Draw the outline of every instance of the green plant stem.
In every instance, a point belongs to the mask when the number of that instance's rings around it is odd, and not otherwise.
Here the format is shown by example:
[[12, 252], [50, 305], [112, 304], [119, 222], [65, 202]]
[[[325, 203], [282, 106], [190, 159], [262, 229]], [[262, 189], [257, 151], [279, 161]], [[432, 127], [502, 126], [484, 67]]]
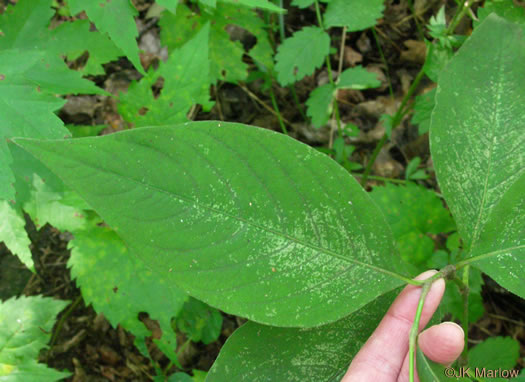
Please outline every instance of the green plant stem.
[[60, 319], [57, 324], [50, 341], [50, 347], [54, 346], [55, 343], [62, 328], [64, 323], [71, 314], [75, 308], [82, 300], [82, 296], [81, 295], [77, 297], [77, 298], [73, 303], [69, 305], [68, 309], [62, 314]]
[[391, 78], [388, 63], [385, 57], [374, 26], [371, 29], [374, 39], [379, 51], [381, 59], [386, 69], [386, 73], [389, 91], [389, 93], [392, 99], [394, 99], [394, 94], [391, 82]]
[[413, 4], [413, 0], [409, 0], [408, 2], [408, 6], [413, 16], [420, 39], [423, 40], [425, 39], [424, 31], [418, 19], [418, 16], [415, 11]]
[[460, 362], [463, 366], [468, 365], [468, 345], [469, 323], [469, 298], [468, 300], [470, 290], [469, 285], [469, 268], [468, 264], [463, 270], [462, 281], [463, 287], [461, 291], [463, 302], [463, 317], [462, 324], [464, 335], [465, 342], [462, 354], [460, 360]]
[[281, 115], [276, 99], [272, 86], [270, 84], [270, 88], [269, 90], [273, 108], [274, 108], [277, 117], [283, 134], [288, 135], [288, 133], [284, 122]]
[[463, 3], [462, 1], [461, 4], [460, 11], [455, 13], [452, 20], [451, 21], [445, 32], [446, 35], [452, 34], [459, 23], [464, 16], [469, 10], [472, 5], [477, 1], [475, 0], [467, 0]]
[[[335, 89], [336, 85], [333, 78], [331, 64], [329, 54], [325, 58], [327, 69], [329, 82]], [[340, 133], [342, 129], [337, 99], [334, 97], [333, 102], [334, 113], [336, 118], [338, 130]], [[321, 14], [318, 0], [315, 0], [315, 5], [317, 20], [320, 28], [325, 30]]]
[[[397, 111], [392, 120], [392, 132], [399, 125], [404, 115], [404, 110], [409, 100], [415, 91], [420, 82], [424, 75], [424, 71], [422, 67], [414, 79], [409, 89], [405, 95]], [[372, 167], [380, 151], [386, 142], [388, 138], [385, 133], [374, 149], [372, 155], [365, 168], [365, 170], [361, 179], [361, 185], [364, 187], [369, 176]]]
[[415, 352], [417, 343], [417, 339], [419, 331], [419, 326], [425, 300], [432, 286], [433, 282], [441, 278], [450, 279], [455, 275], [456, 269], [454, 265], [447, 265], [438, 272], [429, 278], [422, 281], [422, 289], [415, 316], [411, 329], [409, 337], [409, 382], [415, 382]]
[[415, 382], [415, 354], [417, 337], [419, 332], [419, 326], [420, 320], [424, 305], [425, 300], [427, 295], [431, 288], [433, 281], [423, 283], [421, 294], [417, 308], [416, 313], [409, 337], [409, 382]]

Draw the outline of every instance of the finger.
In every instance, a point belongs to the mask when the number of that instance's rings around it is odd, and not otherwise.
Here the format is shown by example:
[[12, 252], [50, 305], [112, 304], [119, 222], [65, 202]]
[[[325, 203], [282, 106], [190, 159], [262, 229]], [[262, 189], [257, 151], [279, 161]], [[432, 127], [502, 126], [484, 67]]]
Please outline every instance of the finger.
[[[462, 328], [458, 325], [452, 322], [445, 322], [438, 325], [433, 326], [425, 330], [419, 335], [418, 344], [425, 355], [430, 359], [435, 362], [446, 365], [450, 364], [458, 358], [462, 351], [464, 346], [464, 333]], [[409, 359], [407, 353], [397, 382], [405, 382], [409, 381], [408, 373], [409, 371]]]
[[[370, 380], [379, 382], [396, 380], [401, 369], [403, 361], [408, 350], [408, 342], [410, 329], [414, 318], [421, 292], [421, 287], [409, 285], [398, 296], [373, 334], [354, 358], [342, 382], [348, 382]], [[443, 295], [445, 287], [444, 279], [440, 279], [433, 284], [426, 298], [420, 322], [420, 328], [424, 327], [436, 309]], [[434, 275], [437, 271], [427, 271], [415, 278], [419, 280], [424, 280]]]
[[430, 359], [435, 362], [446, 365], [450, 364], [456, 360], [463, 350], [464, 344], [464, 331], [460, 326], [452, 322], [445, 322], [439, 325], [433, 326], [419, 334], [418, 344], [425, 355]]

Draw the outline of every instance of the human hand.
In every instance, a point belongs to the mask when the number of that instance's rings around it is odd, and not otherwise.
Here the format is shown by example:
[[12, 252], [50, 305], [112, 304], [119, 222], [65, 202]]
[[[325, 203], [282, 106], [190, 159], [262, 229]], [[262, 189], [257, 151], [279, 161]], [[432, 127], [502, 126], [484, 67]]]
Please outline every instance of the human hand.
[[[375, 331], [352, 361], [351, 365], [341, 382], [409, 382], [408, 362], [409, 334], [413, 322], [422, 288], [410, 284], [400, 294], [393, 303]], [[453, 322], [445, 322], [431, 327], [420, 334], [418, 342], [420, 348], [427, 357], [436, 363], [449, 364], [456, 360], [463, 350], [464, 342], [464, 334], [462, 328]], [[445, 282], [442, 278], [434, 282], [426, 298], [421, 317], [419, 330], [425, 327], [440, 303], [445, 290]], [[437, 271], [427, 271], [415, 278], [419, 280], [424, 280], [434, 275]]]

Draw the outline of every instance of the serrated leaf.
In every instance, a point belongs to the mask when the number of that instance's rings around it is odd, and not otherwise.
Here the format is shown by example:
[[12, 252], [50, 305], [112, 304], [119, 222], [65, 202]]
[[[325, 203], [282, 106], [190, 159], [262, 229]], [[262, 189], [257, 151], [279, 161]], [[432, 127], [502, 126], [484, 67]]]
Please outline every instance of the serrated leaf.
[[139, 52], [137, 42], [138, 32], [134, 18], [138, 13], [130, 0], [103, 0], [95, 1], [73, 0], [67, 0], [72, 14], [77, 14], [85, 10], [88, 17], [96, 26], [102, 32], [108, 34], [111, 39], [122, 51], [140, 73], [145, 74], [139, 58]]
[[330, 43], [330, 38], [328, 34], [320, 28], [316, 27], [306, 27], [301, 30], [293, 34], [293, 36], [284, 40], [278, 48], [278, 52], [275, 57], [276, 62], [275, 69], [277, 72], [277, 79], [282, 86], [292, 84], [306, 76], [313, 74], [314, 70], [322, 65], [326, 57], [329, 53]]
[[484, 368], [488, 370], [498, 370], [499, 368], [509, 370], [515, 367], [520, 355], [520, 345], [518, 341], [509, 337], [491, 337], [469, 350], [469, 365], [473, 368]]
[[432, 81], [437, 82], [440, 74], [449, 62], [453, 55], [453, 51], [436, 43], [426, 41], [427, 48], [427, 52], [425, 61], [423, 69], [425, 73]]
[[13, 254], [17, 255], [22, 262], [32, 271], [34, 271], [34, 266], [31, 253], [29, 246], [31, 243], [27, 235], [25, 228], [25, 221], [6, 200], [0, 200], [0, 242], [4, 242], [7, 247]]
[[79, 209], [62, 203], [62, 196], [60, 192], [47, 185], [48, 184], [35, 173], [33, 177], [32, 188], [30, 198], [23, 206], [24, 211], [30, 215], [37, 229], [40, 229], [44, 224], [49, 223], [59, 230], [71, 232], [82, 228], [85, 224], [83, 212]]
[[141, 257], [158, 277], [171, 279], [193, 296], [226, 312], [243, 316], [259, 322], [284, 326], [312, 326], [334, 321], [358, 309], [382, 294], [402, 284], [405, 267], [396, 253], [390, 230], [380, 212], [367, 194], [347, 172], [325, 155], [286, 136], [266, 130], [238, 124], [208, 121], [174, 126], [136, 129], [99, 137], [52, 141], [20, 140], [16, 141], [51, 168], [87, 201], [124, 240], [132, 252]]
[[191, 341], [196, 342], [201, 342], [206, 345], [215, 341], [220, 336], [223, 321], [223, 317], [219, 311], [198, 300], [190, 297], [184, 304], [177, 317], [175, 323], [178, 330], [186, 334]]
[[357, 67], [347, 69], [341, 73], [337, 83], [337, 89], [349, 89], [362, 90], [370, 88], [376, 88], [380, 86], [381, 82], [377, 78], [377, 74], [368, 71], [360, 65], [356, 66]]
[[75, 230], [75, 238], [69, 242], [68, 247], [71, 251], [71, 256], [68, 264], [71, 268], [71, 274], [81, 288], [83, 298], [88, 304], [92, 304], [97, 313], [102, 311], [114, 328], [119, 324], [136, 336], [138, 341], [143, 341], [144, 337], [152, 335], [139, 318], [139, 312], [147, 312], [150, 318], [158, 320], [162, 331], [162, 338], [154, 340], [164, 352], [174, 363], [178, 362], [174, 351], [176, 347], [176, 338], [170, 323], [171, 318], [178, 314], [186, 298], [186, 294], [177, 288], [161, 275], [154, 274], [136, 257], [131, 255], [119, 237], [110, 228], [97, 226], [93, 220], [85, 230]]
[[81, 93], [104, 93], [89, 80], [82, 79], [80, 74], [70, 70], [62, 60], [49, 52], [36, 50], [22, 50], [14, 49], [0, 51], [0, 126], [1, 130], [0, 141], [0, 199], [14, 199], [14, 177], [10, 166], [13, 160], [8, 148], [6, 139], [15, 136], [22, 136], [40, 138], [58, 138], [70, 135], [62, 122], [54, 113], [66, 102], [62, 99], [58, 98], [54, 94]]
[[455, 229], [454, 223], [449, 213], [443, 206], [441, 201], [433, 191], [412, 183], [407, 183], [406, 186], [398, 186], [391, 184], [379, 187], [374, 187], [370, 195], [383, 211], [396, 239], [402, 257], [412, 263], [424, 263], [433, 254], [434, 244], [431, 238], [426, 234], [437, 234], [451, 231]]
[[51, 335], [56, 316], [68, 303], [64, 301], [55, 300], [38, 296], [27, 297], [22, 296], [17, 299], [10, 299], [4, 302], [0, 302], [0, 343], [0, 379], [7, 381], [19, 382], [31, 380], [39, 382], [60, 380], [72, 374], [48, 368], [45, 364], [41, 364], [36, 362], [40, 350], [45, 347]]
[[[151, 126], [182, 122], [187, 120], [187, 114], [192, 105], [199, 103], [206, 104], [209, 99], [209, 86], [208, 73], [209, 69], [208, 50], [201, 48], [208, 45], [209, 24], [201, 29], [197, 35], [180, 48], [172, 52], [166, 62], [160, 64], [157, 71], [150, 70], [146, 76], [142, 78], [140, 82], [133, 82], [126, 93], [121, 93], [118, 109], [123, 118], [137, 126]], [[164, 84], [160, 96], [155, 99], [151, 87], [160, 78], [164, 79]]]
[[331, 0], [328, 5], [324, 15], [324, 22], [326, 27], [347, 27], [348, 32], [363, 30], [373, 26], [376, 24], [378, 19], [382, 17], [384, 6], [383, 4], [384, 0]]
[[255, 382], [277, 381], [300, 382], [340, 381], [352, 359], [376, 328], [396, 294], [391, 292], [370, 303], [360, 310], [332, 324], [309, 329], [283, 328], [265, 326], [249, 322], [238, 329], [229, 337], [208, 375], [207, 382], [238, 382], [248, 380]]
[[[485, 272], [507, 289], [525, 298], [525, 245], [523, 241], [525, 196], [522, 191], [525, 187], [525, 136], [523, 132], [525, 117], [520, 107], [525, 101], [525, 68], [520, 63], [525, 61], [525, 41], [522, 28], [492, 14], [478, 27], [457, 53], [440, 76], [436, 98], [436, 106], [432, 115], [430, 137], [431, 151], [440, 187], [455, 219], [466, 250], [466, 259], [462, 263], [470, 263]], [[486, 52], [481, 60], [479, 52]]]
[[[219, 3], [211, 14], [203, 11], [199, 14], [192, 12], [190, 8], [182, 4], [178, 8], [176, 15], [164, 12], [160, 20], [162, 44], [167, 46], [170, 51], [179, 48], [198, 33], [205, 24], [210, 23], [209, 45], [210, 83], [215, 83], [219, 80], [235, 83], [246, 79], [248, 66], [242, 60], [243, 54], [247, 53], [257, 62], [271, 69], [273, 51], [269, 42], [265, 23], [255, 12], [247, 8], [228, 4]], [[228, 30], [233, 24], [244, 29], [255, 36], [257, 40], [256, 44], [246, 53], [240, 41], [232, 41]]]
[[438, 13], [430, 18], [428, 26], [430, 37], [431, 35], [434, 39], [438, 39], [447, 37], [446, 31], [447, 27], [445, 15], [445, 7], [444, 5], [439, 9]]
[[0, 49], [40, 50], [46, 52], [48, 56], [54, 55], [58, 59], [62, 54], [71, 60], [78, 58], [83, 52], [89, 51], [89, 56], [86, 64], [81, 71], [86, 74], [104, 74], [101, 64], [114, 60], [123, 54], [108, 37], [97, 31], [90, 31], [90, 24], [88, 20], [79, 20], [72, 22], [64, 22], [54, 29], [48, 29], [48, 24], [55, 11], [51, 8], [52, 0], [21, 0], [14, 6], [10, 6], [4, 14], [0, 16], [0, 28], [4, 35], [0, 35]]
[[90, 31], [90, 20], [77, 20], [73, 22], [65, 22], [49, 32], [49, 36], [41, 40], [41, 46], [48, 51], [52, 51], [66, 56], [68, 60], [75, 60], [87, 51], [89, 54], [86, 64], [80, 70], [81, 74], [101, 75], [105, 73], [102, 64], [116, 60], [119, 56], [123, 56], [123, 53], [108, 36], [98, 31]]
[[429, 91], [423, 94], [416, 96], [415, 101], [414, 108], [414, 112], [411, 121], [411, 123], [418, 125], [418, 132], [420, 135], [424, 134], [428, 132], [430, 128], [430, 120], [432, 111], [435, 105], [434, 101], [436, 90], [434, 88]]
[[307, 114], [311, 119], [314, 127], [319, 128], [326, 124], [328, 122], [332, 109], [332, 103], [334, 98], [335, 90], [336, 90], [334, 86], [330, 84], [325, 84], [314, 89], [306, 102], [307, 110]]

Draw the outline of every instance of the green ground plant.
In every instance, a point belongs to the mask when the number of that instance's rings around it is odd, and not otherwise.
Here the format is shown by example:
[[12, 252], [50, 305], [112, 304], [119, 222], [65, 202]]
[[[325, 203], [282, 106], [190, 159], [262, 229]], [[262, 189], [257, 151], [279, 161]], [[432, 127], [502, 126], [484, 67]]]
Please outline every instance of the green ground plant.
[[[219, 336], [222, 319], [218, 309], [250, 320], [229, 338], [205, 381], [338, 381], [404, 284], [418, 284], [423, 290], [420, 307], [433, 280], [446, 277], [448, 286], [437, 321], [447, 313], [461, 321], [468, 339], [468, 324], [482, 316], [481, 271], [511, 292], [525, 299], [524, 139], [525, 69], [525, 11], [511, 2], [493, 1], [478, 10], [473, 33], [467, 38], [452, 34], [461, 19], [471, 12], [472, 2], [462, 3], [448, 24], [443, 7], [429, 22], [426, 60], [395, 115], [385, 117], [386, 131], [367, 164], [360, 181], [364, 185], [379, 150], [410, 109], [410, 102], [423, 75], [437, 83], [437, 88], [415, 98], [413, 120], [421, 134], [430, 131], [431, 154], [442, 196], [416, 183], [427, 176], [418, 157], [407, 165], [405, 180], [366, 192], [349, 172], [358, 169], [349, 159], [353, 149], [345, 140], [358, 128], [341, 124], [336, 97], [338, 89], [371, 89], [380, 85], [375, 75], [358, 66], [332, 73], [330, 28], [342, 28], [344, 33], [372, 28], [383, 13], [383, 1], [329, 1], [323, 14], [319, 1], [294, 0], [291, 5], [314, 10], [318, 25], [307, 26], [281, 41], [275, 54], [263, 20], [257, 12], [282, 12], [281, 8], [266, 0], [202, 0], [198, 2], [156, 1], [164, 10], [159, 17], [162, 43], [168, 48], [169, 59], [145, 70], [139, 59], [134, 5], [126, 0], [103, 3], [72, 1], [53, 10], [53, 0], [20, 0], [0, 17], [0, 239], [33, 271], [34, 266], [25, 227], [24, 213], [40, 227], [47, 223], [73, 234], [69, 267], [86, 303], [135, 335], [136, 348], [148, 356], [145, 339], [152, 334], [137, 317], [143, 311], [159, 322], [163, 337], [153, 340], [175, 366], [179, 367], [175, 329], [185, 333], [189, 341], [213, 342]], [[325, 64], [329, 81], [313, 90], [306, 104], [313, 127], [322, 127], [334, 114], [337, 134], [329, 148], [338, 164], [327, 155], [284, 135], [251, 126], [219, 121], [192, 122], [188, 117], [196, 105], [211, 109], [210, 89], [224, 82], [242, 84], [254, 72], [262, 73], [270, 92], [275, 78], [281, 86], [291, 86]], [[0, 380], [57, 380], [68, 376], [36, 362], [38, 352], [49, 341], [54, 317], [68, 303], [37, 297], [22, 297], [2, 302], [0, 329]], [[55, 114], [65, 103], [63, 96], [74, 94], [110, 95], [87, 78], [104, 74], [104, 64], [124, 55], [143, 77], [116, 97], [119, 113], [132, 129], [102, 136], [75, 138], [100, 132], [100, 128], [67, 127]], [[519, 356], [519, 345], [511, 338], [491, 338], [464, 353], [460, 365], [513, 369]], [[416, 347], [417, 331], [410, 335], [411, 381], [416, 357], [420, 381], [446, 381], [441, 365], [432, 364]], [[257, 42], [249, 48], [231, 39], [225, 28], [232, 24], [253, 34]], [[431, 267], [441, 271], [428, 282], [413, 281], [412, 276]], [[183, 373], [172, 374], [169, 380], [204, 380], [197, 370], [192, 377]], [[76, 71], [65, 64], [76, 60], [87, 51], [90, 55]], [[168, 379], [167, 370], [153, 361], [159, 382]], [[446, 245], [438, 248], [430, 236], [447, 233]], [[54, 28], [48, 27], [55, 14], [70, 18]], [[151, 90], [161, 80], [163, 85], [160, 95]], [[71, 18], [83, 11], [89, 20]], [[243, 56], [254, 61], [250, 67]]]

